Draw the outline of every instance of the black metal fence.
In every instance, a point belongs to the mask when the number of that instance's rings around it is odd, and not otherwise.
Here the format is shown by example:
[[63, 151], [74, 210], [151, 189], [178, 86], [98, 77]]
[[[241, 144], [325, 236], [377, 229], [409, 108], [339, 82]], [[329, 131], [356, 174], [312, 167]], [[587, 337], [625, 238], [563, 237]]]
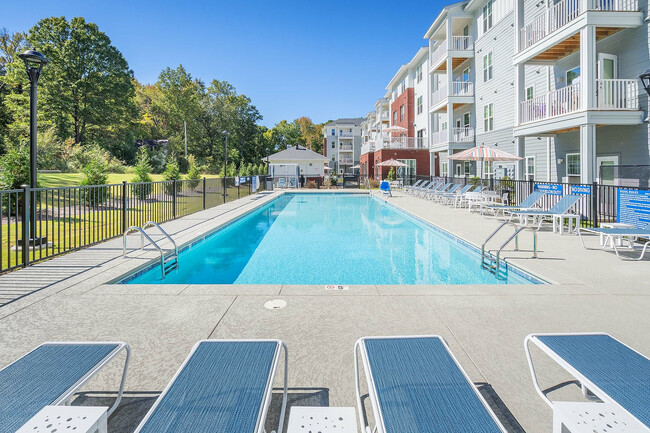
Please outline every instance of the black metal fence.
[[[133, 225], [141, 226], [148, 221], [165, 222], [255, 193], [252, 187], [252, 177], [161, 181], [142, 183], [127, 183], [107, 185], [43, 188], [28, 188], [0, 191], [0, 272], [5, 272], [101, 242], [123, 234], [126, 228]], [[264, 190], [265, 183], [261, 177], [258, 191]]]
[[418, 179], [419, 180], [440, 179], [444, 181], [463, 185], [470, 184], [476, 185], [481, 184], [496, 192], [500, 195], [505, 195], [506, 199], [510, 205], [518, 204], [537, 188], [547, 191], [539, 203], [542, 208], [549, 209], [560, 200], [563, 195], [570, 194], [576, 194], [582, 197], [575, 206], [574, 211], [581, 215], [581, 224], [585, 227], [598, 227], [600, 223], [617, 222], [617, 198], [619, 189], [640, 190], [648, 191], [650, 188], [607, 185], [603, 185], [596, 182], [589, 184], [546, 182], [528, 180], [494, 179], [482, 179], [466, 177], [436, 177], [432, 176]]

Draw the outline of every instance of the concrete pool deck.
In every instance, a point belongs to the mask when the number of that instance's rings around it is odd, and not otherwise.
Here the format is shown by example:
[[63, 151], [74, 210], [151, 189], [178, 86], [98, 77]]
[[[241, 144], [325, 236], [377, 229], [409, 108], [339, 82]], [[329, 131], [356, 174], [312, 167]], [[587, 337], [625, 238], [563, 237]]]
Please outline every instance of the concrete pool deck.
[[[294, 405], [354, 406], [353, 344], [360, 336], [377, 335], [442, 334], [473, 381], [479, 384], [510, 431], [543, 432], [551, 431], [551, 411], [534, 391], [523, 348], [524, 337], [531, 332], [607, 331], [646, 356], [650, 355], [650, 259], [640, 262], [620, 261], [612, 252], [584, 250], [576, 236], [539, 232], [539, 259], [530, 259], [530, 234], [521, 234], [521, 252], [506, 251], [507, 260], [555, 284], [537, 285], [441, 286], [350, 286], [348, 291], [326, 291], [323, 286], [251, 285], [116, 285], [107, 283], [156, 257], [155, 250], [136, 251], [139, 240], [133, 235], [129, 241], [129, 258], [122, 259], [121, 239], [116, 239], [0, 277], [0, 290], [35, 292], [0, 307], [0, 369], [44, 341], [118, 340], [130, 343], [133, 352], [126, 387], [126, 399], [110, 420], [110, 432], [131, 432], [179, 367], [196, 341], [206, 338], [280, 338], [287, 343], [289, 350], [289, 384]], [[386, 201], [478, 246], [498, 224], [495, 220], [397, 193]], [[202, 235], [276, 197], [278, 192], [254, 195], [164, 224], [165, 228], [180, 245]], [[80, 400], [105, 401], [117, 387], [120, 366], [116, 363], [90, 382]], [[571, 380], [540, 354], [534, 351], [543, 388]], [[569, 399], [580, 397], [577, 387], [568, 383], [552, 395]], [[284, 299], [288, 306], [279, 310], [268, 310], [262, 305], [270, 299]], [[591, 245], [597, 246], [597, 238], [590, 238]]]

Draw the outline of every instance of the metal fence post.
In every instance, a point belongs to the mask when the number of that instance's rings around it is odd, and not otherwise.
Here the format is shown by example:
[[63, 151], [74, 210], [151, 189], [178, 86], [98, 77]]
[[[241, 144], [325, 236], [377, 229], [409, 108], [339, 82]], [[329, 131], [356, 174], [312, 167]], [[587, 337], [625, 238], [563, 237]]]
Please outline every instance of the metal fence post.
[[592, 220], [593, 228], [597, 228], [599, 223], [599, 197], [598, 184], [595, 180], [592, 184], [591, 192], [592, 204]]
[[122, 191], [122, 232], [125, 232], [128, 226], [127, 225], [127, 182], [123, 180]]
[[172, 183], [173, 192], [172, 197], [172, 219], [176, 219], [177, 211], [177, 180], [173, 178]]
[[240, 186], [241, 186], [239, 182], [237, 183], [238, 193], [238, 199], [241, 198], [240, 191]]
[[23, 267], [27, 267], [29, 264], [29, 247], [30, 225], [30, 189], [28, 185], [23, 185], [22, 188], [23, 188], [22, 219], [22, 240], [21, 245], [22, 259], [22, 263]]
[[205, 211], [206, 207], [206, 179], [204, 176], [203, 181], [203, 208]]
[[226, 177], [224, 174], [223, 181], [223, 202], [225, 205], [226, 201], [226, 188], [227, 186]]

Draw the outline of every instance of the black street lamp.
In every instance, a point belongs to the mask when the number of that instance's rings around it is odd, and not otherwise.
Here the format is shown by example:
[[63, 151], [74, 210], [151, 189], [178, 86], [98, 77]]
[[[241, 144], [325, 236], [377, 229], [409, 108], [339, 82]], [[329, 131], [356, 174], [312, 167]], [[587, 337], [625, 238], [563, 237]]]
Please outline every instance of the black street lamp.
[[648, 69], [643, 73], [639, 76], [639, 77], [642, 83], [642, 85], [646, 92], [650, 95], [650, 69]]
[[227, 147], [229, 131], [225, 130], [221, 133], [223, 134], [225, 139], [224, 142], [224, 193], [223, 191], [224, 197], [224, 202], [225, 204], [227, 193], [227, 179], [226, 181], [227, 175]]
[[[30, 188], [37, 188], [37, 85], [43, 66], [47, 64], [48, 60], [40, 53], [34, 50], [28, 50], [18, 56], [25, 62], [26, 70], [30, 83]], [[31, 218], [29, 230], [30, 236], [30, 244], [34, 246], [47, 242], [45, 238], [41, 239], [36, 239], [35, 233], [36, 229], [34, 207], [35, 209], [35, 200], [36, 194], [32, 194], [31, 206], [32, 206]]]

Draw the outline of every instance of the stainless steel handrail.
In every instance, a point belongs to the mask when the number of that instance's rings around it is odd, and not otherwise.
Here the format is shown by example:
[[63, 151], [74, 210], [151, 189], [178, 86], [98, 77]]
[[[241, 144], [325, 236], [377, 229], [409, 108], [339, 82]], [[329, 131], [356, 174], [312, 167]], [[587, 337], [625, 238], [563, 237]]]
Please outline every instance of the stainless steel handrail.
[[126, 257], [127, 252], [126, 247], [127, 235], [135, 231], [139, 232], [141, 236], [141, 248], [139, 249], [144, 249], [144, 238], [146, 237], [153, 246], [158, 250], [160, 254], [161, 269], [163, 280], [165, 275], [164, 258], [164, 251], [160, 247], [141, 227], [137, 226], [131, 226], [126, 229], [123, 235], [123, 257]]
[[173, 244], [176, 257], [178, 257], [178, 250], [176, 242], [172, 239], [170, 235], [157, 223], [154, 221], [147, 221], [142, 227], [143, 230], [145, 230], [149, 227], [155, 227]]
[[[494, 266], [495, 275], [498, 275], [500, 267], [500, 254], [504, 247], [514, 239], [515, 241], [515, 251], [519, 251], [518, 237], [519, 233], [524, 230], [527, 229], [531, 230], [533, 234], [533, 258], [537, 258], [537, 233], [532, 227], [524, 226], [519, 226], [511, 221], [507, 221], [502, 223], [499, 227], [496, 228], [484, 242], [481, 247], [482, 265], [483, 267], [485, 264], [486, 253], [485, 248], [487, 243], [491, 239], [506, 225], [511, 225], [515, 228], [515, 232], [510, 236], [508, 237], [506, 241], [502, 243], [496, 251], [494, 258], [495, 263]], [[487, 254], [492, 255], [491, 250], [487, 250]]]

